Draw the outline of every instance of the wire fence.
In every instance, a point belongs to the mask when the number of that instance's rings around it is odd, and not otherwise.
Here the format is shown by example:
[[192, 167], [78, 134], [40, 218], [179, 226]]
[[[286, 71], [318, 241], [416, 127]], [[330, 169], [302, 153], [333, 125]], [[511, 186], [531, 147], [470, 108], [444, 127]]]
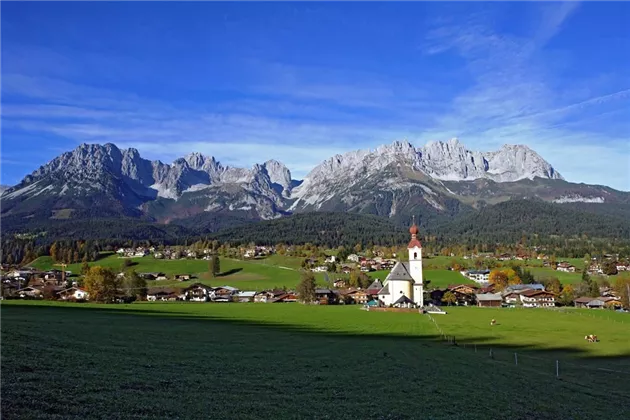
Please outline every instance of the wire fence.
[[526, 349], [519, 351], [513, 351], [499, 346], [486, 343], [477, 343], [466, 341], [458, 341], [457, 337], [445, 333], [433, 316], [427, 315], [438, 331], [443, 343], [458, 350], [473, 353], [481, 359], [487, 360], [502, 366], [510, 365], [528, 375], [541, 375], [587, 387], [599, 387], [606, 390], [612, 395], [618, 395], [630, 399], [630, 358], [618, 359], [618, 363], [602, 363], [598, 360], [581, 363], [576, 360], [570, 360], [558, 357], [543, 357], [536, 355]]

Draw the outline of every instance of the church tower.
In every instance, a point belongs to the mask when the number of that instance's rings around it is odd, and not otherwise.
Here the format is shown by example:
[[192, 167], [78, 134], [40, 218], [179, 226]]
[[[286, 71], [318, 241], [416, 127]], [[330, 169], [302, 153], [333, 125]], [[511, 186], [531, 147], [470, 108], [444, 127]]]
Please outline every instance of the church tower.
[[415, 216], [413, 223], [409, 230], [411, 236], [411, 240], [408, 245], [409, 259], [409, 272], [414, 281], [413, 288], [413, 301], [419, 306], [423, 306], [423, 280], [422, 257], [422, 246], [417, 237], [419, 230], [415, 223]]

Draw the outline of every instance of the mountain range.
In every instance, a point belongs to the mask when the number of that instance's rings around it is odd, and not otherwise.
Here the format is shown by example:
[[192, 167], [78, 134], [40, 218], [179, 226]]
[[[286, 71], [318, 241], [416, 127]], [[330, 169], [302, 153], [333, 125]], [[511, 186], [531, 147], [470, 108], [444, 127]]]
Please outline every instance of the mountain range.
[[358, 150], [331, 157], [313, 168], [303, 180], [295, 180], [284, 163], [271, 160], [244, 169], [224, 165], [213, 157], [192, 153], [169, 164], [143, 159], [137, 149], [120, 149], [113, 144], [84, 144], [59, 156], [28, 175], [18, 184], [2, 192], [1, 201], [3, 223], [21, 225], [31, 220], [72, 219], [125, 216], [162, 224], [207, 217], [246, 220], [271, 220], [291, 214], [317, 211], [361, 213], [408, 221], [415, 214], [421, 223], [465, 215], [491, 205], [519, 198], [536, 198], [553, 203], [598, 203], [603, 206], [630, 204], [630, 193], [603, 186], [568, 182], [546, 161], [528, 146], [506, 144], [497, 151], [487, 152], [470, 151], [455, 138], [445, 142], [431, 142], [419, 149], [405, 141], [398, 141], [370, 150]]

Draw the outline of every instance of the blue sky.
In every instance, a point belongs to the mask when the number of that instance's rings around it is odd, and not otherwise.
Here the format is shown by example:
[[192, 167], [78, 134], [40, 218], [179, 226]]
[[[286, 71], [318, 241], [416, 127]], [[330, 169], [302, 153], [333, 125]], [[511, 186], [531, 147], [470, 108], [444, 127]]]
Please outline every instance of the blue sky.
[[13, 184], [48, 160], [83, 143], [106, 143], [138, 148], [144, 157], [168, 162], [194, 151], [214, 156], [226, 165], [247, 166], [273, 158], [283, 161], [298, 179], [321, 161], [337, 153], [408, 139], [415, 145], [457, 137], [471, 150], [491, 151], [506, 143], [530, 145], [570, 181], [608, 185], [630, 191], [630, 48], [630, 2], [431, 3], [427, 2], [379, 3], [231, 3], [115, 2], [1, 3], [2, 64], [2, 183]]

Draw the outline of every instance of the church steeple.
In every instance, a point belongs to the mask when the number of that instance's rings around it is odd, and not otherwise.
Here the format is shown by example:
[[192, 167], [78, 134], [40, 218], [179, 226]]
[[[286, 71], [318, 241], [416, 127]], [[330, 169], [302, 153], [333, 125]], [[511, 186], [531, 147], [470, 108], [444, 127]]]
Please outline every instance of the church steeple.
[[408, 229], [411, 235], [411, 239], [408, 245], [409, 259], [408, 265], [410, 274], [414, 281], [413, 288], [413, 301], [419, 306], [423, 306], [424, 302], [423, 297], [424, 290], [423, 289], [423, 278], [422, 255], [422, 246], [418, 238], [419, 230], [415, 222], [415, 216], [413, 217], [412, 226]]
[[409, 229], [409, 231], [411, 235], [411, 240], [408, 245], [408, 249], [417, 248], [422, 248], [422, 246], [420, 242], [417, 238], [417, 236], [419, 232], [419, 230], [415, 222], [415, 216], [413, 216], [413, 220], [412, 225]]

